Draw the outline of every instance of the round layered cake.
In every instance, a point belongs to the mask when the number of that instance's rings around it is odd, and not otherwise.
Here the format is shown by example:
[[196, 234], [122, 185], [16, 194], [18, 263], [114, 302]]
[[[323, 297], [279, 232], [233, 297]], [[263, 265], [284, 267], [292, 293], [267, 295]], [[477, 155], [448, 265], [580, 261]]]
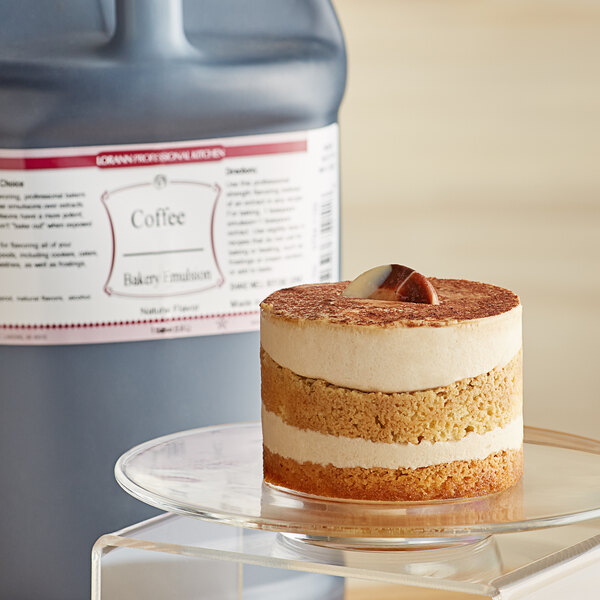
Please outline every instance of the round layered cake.
[[517, 483], [522, 473], [523, 423], [522, 419], [521, 306], [517, 294], [490, 284], [461, 280], [428, 279], [437, 294], [436, 304], [347, 297], [342, 294], [349, 282], [297, 286], [272, 293], [261, 305], [261, 352], [264, 477], [268, 483], [305, 493], [328, 497], [370, 500], [424, 500], [478, 496], [503, 490]]

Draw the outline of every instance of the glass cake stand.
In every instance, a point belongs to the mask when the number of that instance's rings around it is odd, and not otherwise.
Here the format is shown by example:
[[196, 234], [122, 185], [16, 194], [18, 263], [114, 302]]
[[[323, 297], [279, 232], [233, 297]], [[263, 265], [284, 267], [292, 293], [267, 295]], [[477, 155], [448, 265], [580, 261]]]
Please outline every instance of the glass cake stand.
[[262, 436], [259, 422], [194, 429], [155, 439], [131, 449], [118, 460], [115, 471], [117, 481], [129, 494], [146, 503], [166, 511], [246, 528], [282, 532], [290, 545], [306, 543], [344, 549], [422, 549], [476, 543], [493, 534], [525, 531], [571, 524], [600, 516], [600, 442], [564, 433], [529, 427], [525, 428], [525, 470], [521, 482], [510, 490], [489, 496], [449, 501], [413, 502], [375, 502], [335, 500], [297, 494], [265, 485], [262, 478]]

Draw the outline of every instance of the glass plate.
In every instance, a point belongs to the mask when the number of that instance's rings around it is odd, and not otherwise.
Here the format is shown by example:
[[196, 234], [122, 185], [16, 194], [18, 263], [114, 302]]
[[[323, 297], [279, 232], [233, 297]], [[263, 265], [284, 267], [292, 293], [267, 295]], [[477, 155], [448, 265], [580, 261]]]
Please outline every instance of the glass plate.
[[147, 442], [128, 451], [117, 462], [115, 472], [118, 483], [135, 498], [166, 511], [203, 518], [242, 527], [271, 530], [290, 534], [289, 539], [347, 548], [366, 548], [429, 547], [475, 542], [491, 534], [529, 530], [568, 524], [600, 516], [600, 442], [563, 433], [529, 427], [525, 428], [525, 471], [521, 482], [510, 490], [489, 496], [449, 501], [415, 502], [378, 502], [335, 500], [297, 494], [265, 485], [262, 478], [262, 436], [259, 422], [211, 427], [181, 432]]

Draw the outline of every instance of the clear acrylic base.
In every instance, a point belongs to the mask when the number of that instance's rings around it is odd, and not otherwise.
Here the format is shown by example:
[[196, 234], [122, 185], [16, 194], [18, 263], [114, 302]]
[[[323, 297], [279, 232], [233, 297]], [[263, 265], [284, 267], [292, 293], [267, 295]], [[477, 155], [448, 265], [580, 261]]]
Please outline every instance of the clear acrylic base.
[[100, 538], [93, 549], [93, 573], [92, 600], [198, 600], [282, 600], [296, 600], [421, 599], [465, 600], [471, 598], [550, 600], [572, 597], [582, 600], [596, 598], [600, 583], [600, 520], [552, 529], [495, 535], [478, 542], [449, 548], [428, 549], [417, 552], [344, 550], [307, 543], [297, 537], [269, 531], [240, 528], [189, 517], [167, 514]]
[[[486, 497], [421, 503], [388, 503], [344, 501], [305, 496], [267, 486], [262, 482], [260, 425], [249, 424], [214, 427], [178, 433], [142, 444], [120, 457], [115, 470], [117, 480], [132, 496], [171, 513], [100, 538], [93, 550], [93, 600], [161, 600], [165, 599], [242, 600], [330, 600], [443, 598], [449, 600], [472, 598], [551, 600], [573, 596], [579, 600], [596, 599], [600, 576], [600, 442], [566, 434], [532, 428], [525, 429], [525, 472], [521, 483], [508, 491]], [[413, 590], [431, 590], [427, 597]]]

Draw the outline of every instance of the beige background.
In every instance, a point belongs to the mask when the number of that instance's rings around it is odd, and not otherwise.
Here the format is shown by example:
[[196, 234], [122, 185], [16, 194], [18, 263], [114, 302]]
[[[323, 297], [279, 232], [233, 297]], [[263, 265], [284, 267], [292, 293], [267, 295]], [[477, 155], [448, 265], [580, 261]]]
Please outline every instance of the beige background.
[[509, 287], [520, 294], [524, 307], [525, 385], [526, 423], [599, 438], [600, 408], [600, 98], [600, 2], [578, 0], [334, 0], [348, 43], [349, 82], [341, 113], [342, 151], [342, 275], [348, 279], [373, 265], [394, 262], [404, 263], [426, 274], [477, 279]]

